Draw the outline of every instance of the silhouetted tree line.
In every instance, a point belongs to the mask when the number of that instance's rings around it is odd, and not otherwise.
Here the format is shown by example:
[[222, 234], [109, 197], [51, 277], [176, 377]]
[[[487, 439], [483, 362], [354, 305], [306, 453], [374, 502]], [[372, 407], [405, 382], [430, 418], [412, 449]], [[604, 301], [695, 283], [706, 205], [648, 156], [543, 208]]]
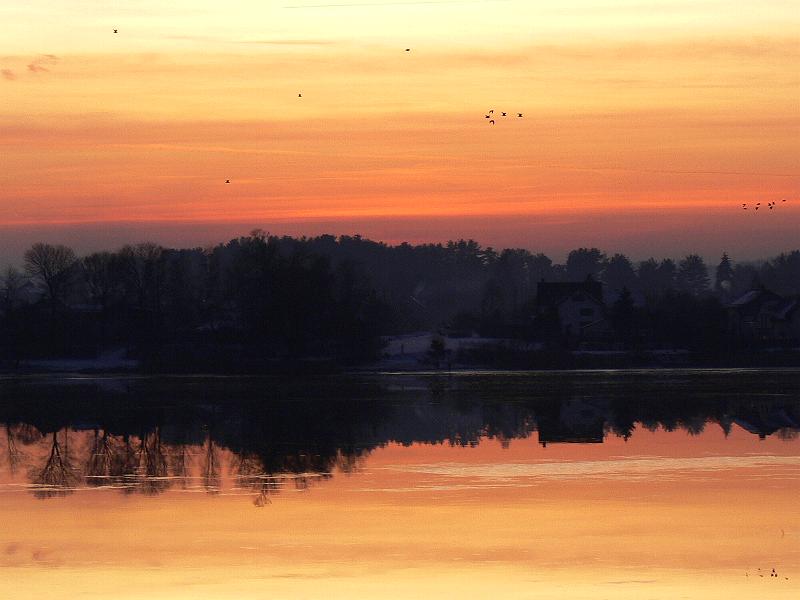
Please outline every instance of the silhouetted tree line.
[[174, 368], [204, 365], [234, 368], [250, 360], [289, 359], [320, 357], [353, 361], [376, 355], [382, 328], [392, 319], [389, 305], [379, 296], [362, 271], [347, 261], [337, 261], [299, 246], [287, 252], [278, 239], [258, 232], [208, 249], [168, 249], [149, 243], [123, 247], [116, 252], [97, 252], [79, 259], [70, 248], [37, 243], [25, 253], [24, 273], [10, 267], [2, 278], [0, 320], [3, 354], [10, 360], [29, 357], [96, 355], [110, 348], [124, 348], [130, 356], [144, 359], [155, 366], [162, 362]]
[[800, 251], [796, 250], [759, 263], [735, 263], [725, 254], [713, 272], [696, 253], [677, 260], [652, 258], [635, 263], [623, 254], [607, 255], [595, 247], [571, 250], [564, 264], [555, 264], [549, 257], [522, 249], [495, 250], [468, 239], [434, 244], [392, 246], [355, 236], [299, 238], [269, 236], [258, 231], [211, 248], [169, 249], [149, 243], [125, 246], [115, 252], [97, 252], [80, 258], [68, 247], [37, 242], [25, 254], [24, 271], [9, 267], [0, 279], [0, 351], [6, 360], [60, 356], [94, 356], [115, 348], [156, 367], [250, 369], [274, 359], [328, 358], [350, 363], [378, 356], [381, 336], [446, 327], [457, 333], [536, 340], [546, 335], [534, 322], [536, 288], [539, 281], [584, 281], [588, 276], [602, 282], [615, 340], [627, 348], [647, 343], [699, 349], [721, 348], [727, 342], [725, 304], [753, 287], [764, 286], [781, 295], [800, 294]]

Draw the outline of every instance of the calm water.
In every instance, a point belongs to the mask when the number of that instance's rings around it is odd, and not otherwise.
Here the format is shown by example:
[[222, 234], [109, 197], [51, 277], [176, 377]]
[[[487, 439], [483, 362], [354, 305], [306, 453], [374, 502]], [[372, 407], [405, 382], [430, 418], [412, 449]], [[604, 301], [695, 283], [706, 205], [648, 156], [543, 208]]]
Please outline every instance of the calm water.
[[289, 383], [257, 378], [54, 378], [0, 379], [0, 573], [4, 597], [29, 598], [461, 598], [799, 598], [800, 590], [800, 371], [645, 371], [592, 373], [393, 375]]

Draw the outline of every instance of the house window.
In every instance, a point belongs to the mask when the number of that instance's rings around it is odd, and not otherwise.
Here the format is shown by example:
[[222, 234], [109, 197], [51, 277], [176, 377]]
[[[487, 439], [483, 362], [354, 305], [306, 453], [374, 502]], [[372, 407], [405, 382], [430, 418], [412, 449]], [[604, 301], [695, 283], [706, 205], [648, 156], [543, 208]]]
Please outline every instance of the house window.
[[594, 309], [590, 307], [588, 308], [581, 308], [580, 311], [580, 316], [583, 317], [589, 317], [594, 316]]

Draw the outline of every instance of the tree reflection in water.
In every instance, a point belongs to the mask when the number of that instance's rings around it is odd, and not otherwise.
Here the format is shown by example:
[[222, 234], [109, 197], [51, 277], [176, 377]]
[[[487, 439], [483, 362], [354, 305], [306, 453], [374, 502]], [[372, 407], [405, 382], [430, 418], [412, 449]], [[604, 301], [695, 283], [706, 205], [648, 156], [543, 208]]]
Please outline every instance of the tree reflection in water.
[[221, 489], [220, 462], [219, 451], [214, 442], [210, 429], [203, 447], [202, 462], [202, 484], [207, 493], [212, 494], [218, 494]]
[[140, 492], [147, 495], [153, 495], [163, 492], [171, 486], [168, 469], [167, 456], [161, 441], [160, 428], [156, 426], [152, 432], [141, 434], [138, 455], [138, 463], [136, 472], [137, 487]]
[[173, 483], [184, 490], [189, 487], [192, 467], [192, 456], [190, 452], [190, 447], [184, 444], [179, 444], [170, 449], [170, 454], [169, 454]]
[[53, 432], [51, 438], [50, 452], [44, 465], [32, 473], [33, 495], [41, 499], [70, 495], [74, 491], [74, 487], [78, 481], [78, 477], [75, 472], [69, 456], [68, 441], [68, 429], [61, 432], [65, 443], [59, 443], [57, 432]]
[[[144, 380], [107, 390], [99, 383], [15, 386], [12, 394], [4, 394], [0, 381], [0, 425], [5, 436], [3, 467], [11, 479], [26, 475], [30, 491], [38, 498], [64, 497], [80, 487], [111, 487], [131, 494], [158, 495], [172, 488], [218, 494], [227, 486], [231, 492], [252, 494], [254, 506], [267, 507], [283, 489], [304, 490], [339, 473], [356, 472], [369, 452], [386, 444], [439, 443], [472, 447], [484, 439], [495, 439], [506, 447], [509, 441], [536, 435], [542, 445], [565, 442], [602, 443], [609, 434], [627, 439], [638, 429], [683, 430], [695, 436], [716, 423], [726, 435], [736, 426], [762, 438], [773, 435], [787, 441], [796, 439], [800, 428], [800, 384], [792, 373], [771, 376], [772, 387], [764, 386], [762, 378], [725, 374], [687, 375], [666, 385], [657, 376], [556, 375], [509, 378], [487, 376], [464, 379], [403, 380], [403, 385], [384, 390], [371, 385], [358, 389], [339, 383], [314, 394], [308, 386], [282, 394], [271, 388], [266, 399], [262, 381], [205, 382], [200, 395], [194, 379], [176, 383]], [[77, 467], [72, 454], [83, 456]]]
[[111, 439], [105, 430], [101, 436], [99, 428], [95, 428], [93, 434], [85, 469], [86, 484], [90, 486], [101, 486], [107, 483], [110, 479], [112, 475], [116, 458], [115, 453], [116, 450]]
[[8, 426], [6, 429], [6, 449], [8, 466], [10, 474], [13, 475], [17, 472], [19, 465], [24, 461], [25, 455], [19, 448], [17, 444], [17, 436], [14, 427]]

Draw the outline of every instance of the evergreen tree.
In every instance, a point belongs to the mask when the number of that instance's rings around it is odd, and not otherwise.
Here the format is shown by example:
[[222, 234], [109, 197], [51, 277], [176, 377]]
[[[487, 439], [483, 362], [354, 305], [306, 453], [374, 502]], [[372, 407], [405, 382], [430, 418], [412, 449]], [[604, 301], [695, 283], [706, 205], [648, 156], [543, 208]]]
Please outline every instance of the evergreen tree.
[[578, 248], [569, 253], [566, 263], [566, 273], [569, 280], [576, 281], [584, 281], [589, 275], [596, 279], [606, 263], [606, 255], [597, 248]]
[[676, 281], [679, 290], [690, 294], [696, 296], [700, 295], [708, 289], [709, 282], [708, 271], [702, 257], [696, 254], [690, 254], [680, 261]]
[[723, 252], [720, 263], [717, 268], [714, 287], [715, 292], [726, 299], [730, 295], [733, 277], [733, 269], [729, 258], [726, 252]]
[[634, 330], [635, 309], [631, 293], [627, 287], [623, 287], [619, 296], [612, 306], [611, 311], [611, 321], [618, 338], [627, 343], [632, 337]]
[[617, 294], [624, 288], [629, 291], [637, 285], [637, 279], [631, 261], [623, 254], [616, 253], [610, 258], [603, 272], [603, 279], [612, 294]]

